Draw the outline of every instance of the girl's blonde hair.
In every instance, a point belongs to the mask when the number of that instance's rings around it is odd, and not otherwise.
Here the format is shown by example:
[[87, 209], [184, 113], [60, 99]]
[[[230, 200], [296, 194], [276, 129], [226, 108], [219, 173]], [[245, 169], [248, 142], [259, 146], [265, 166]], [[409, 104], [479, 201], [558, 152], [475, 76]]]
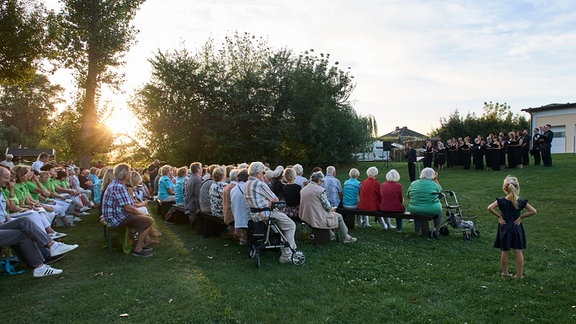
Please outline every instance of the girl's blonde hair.
[[503, 187], [503, 189], [505, 193], [511, 196], [511, 201], [515, 208], [518, 208], [518, 202], [520, 190], [520, 187], [518, 179], [516, 177], [508, 175], [504, 180]]

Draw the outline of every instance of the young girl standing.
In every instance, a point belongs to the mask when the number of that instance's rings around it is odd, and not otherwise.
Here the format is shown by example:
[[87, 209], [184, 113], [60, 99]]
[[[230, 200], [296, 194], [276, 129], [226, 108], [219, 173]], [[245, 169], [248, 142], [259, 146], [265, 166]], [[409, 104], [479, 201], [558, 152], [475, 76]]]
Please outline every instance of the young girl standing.
[[[503, 190], [506, 195], [506, 198], [497, 198], [497, 200], [488, 206], [488, 211], [497, 217], [499, 222], [497, 235], [494, 247], [501, 249], [501, 263], [502, 271], [501, 275], [505, 278], [509, 276], [508, 267], [510, 249], [513, 249], [516, 258], [517, 270], [516, 278], [523, 279], [524, 256], [522, 250], [526, 248], [526, 240], [522, 222], [526, 218], [536, 214], [538, 212], [527, 201], [519, 199], [520, 186], [517, 178], [512, 176], [508, 176], [504, 179]], [[523, 209], [527, 209], [524, 213], [520, 214]]]

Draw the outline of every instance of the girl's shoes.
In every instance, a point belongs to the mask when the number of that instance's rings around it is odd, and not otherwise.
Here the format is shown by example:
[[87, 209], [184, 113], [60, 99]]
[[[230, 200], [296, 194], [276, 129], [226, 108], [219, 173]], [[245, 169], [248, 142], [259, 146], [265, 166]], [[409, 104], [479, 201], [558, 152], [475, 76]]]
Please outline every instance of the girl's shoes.
[[517, 275], [519, 274], [514, 275], [507, 273], [503, 273], [505, 272], [501, 273], [502, 278], [505, 279], [509, 278], [520, 279], [524, 279], [524, 276], [522, 275]]

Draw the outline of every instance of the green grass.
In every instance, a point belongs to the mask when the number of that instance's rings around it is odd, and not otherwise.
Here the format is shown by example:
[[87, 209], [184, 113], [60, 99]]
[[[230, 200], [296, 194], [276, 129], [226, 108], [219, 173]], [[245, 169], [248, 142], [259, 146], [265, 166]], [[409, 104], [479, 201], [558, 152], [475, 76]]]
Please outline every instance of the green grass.
[[[439, 178], [443, 188], [455, 191], [463, 207], [464, 217], [473, 218], [483, 237], [465, 241], [455, 234], [435, 240], [413, 237], [413, 223], [406, 223], [403, 235], [376, 227], [351, 231], [360, 240], [352, 245], [333, 243], [319, 247], [302, 240], [300, 229], [297, 234], [298, 247], [306, 253], [307, 261], [302, 267], [278, 264], [278, 253], [264, 252], [261, 269], [257, 269], [244, 248], [224, 238], [202, 238], [188, 227], [157, 224], [164, 235], [152, 258], [143, 259], [122, 254], [117, 250], [109, 255], [96, 215], [88, 216], [75, 228], [65, 230], [70, 235], [63, 241], [78, 243], [82, 246], [54, 266], [65, 269], [63, 275], [39, 279], [32, 278], [31, 271], [15, 276], [1, 275], [2, 322], [11, 323], [196, 322], [239, 322], [243, 323], [274, 322], [417, 322], [485, 323], [572, 322], [576, 320], [576, 302], [572, 290], [576, 287], [574, 226], [576, 199], [575, 171], [576, 155], [554, 155], [554, 168], [534, 167], [496, 172], [457, 169], [441, 171]], [[496, 197], [500, 197], [502, 180], [509, 173], [521, 179], [521, 193], [539, 212], [524, 222], [528, 242], [524, 280], [504, 280], [500, 278], [499, 250], [492, 247], [497, 222], [485, 209]], [[408, 186], [406, 164], [392, 164], [400, 171], [405, 191]], [[345, 180], [349, 166], [338, 167], [340, 179]], [[379, 180], [383, 180], [387, 169], [379, 162]], [[363, 176], [370, 163], [362, 163], [358, 166]], [[515, 264], [512, 258], [511, 269], [514, 273]]]

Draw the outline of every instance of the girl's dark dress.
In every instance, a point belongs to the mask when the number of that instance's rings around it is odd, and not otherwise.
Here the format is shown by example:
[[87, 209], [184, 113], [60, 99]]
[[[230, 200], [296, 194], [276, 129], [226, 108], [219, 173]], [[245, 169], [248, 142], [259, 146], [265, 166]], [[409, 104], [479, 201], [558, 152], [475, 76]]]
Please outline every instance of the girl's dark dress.
[[498, 224], [498, 230], [494, 246], [495, 248], [499, 248], [503, 251], [508, 251], [511, 249], [526, 249], [526, 240], [522, 222], [519, 226], [513, 223], [520, 215], [521, 210], [525, 208], [528, 202], [529, 201], [519, 199], [518, 202], [519, 209], [515, 208], [511, 201], [504, 198], [497, 198], [498, 206], [502, 214], [502, 216], [506, 224]]

